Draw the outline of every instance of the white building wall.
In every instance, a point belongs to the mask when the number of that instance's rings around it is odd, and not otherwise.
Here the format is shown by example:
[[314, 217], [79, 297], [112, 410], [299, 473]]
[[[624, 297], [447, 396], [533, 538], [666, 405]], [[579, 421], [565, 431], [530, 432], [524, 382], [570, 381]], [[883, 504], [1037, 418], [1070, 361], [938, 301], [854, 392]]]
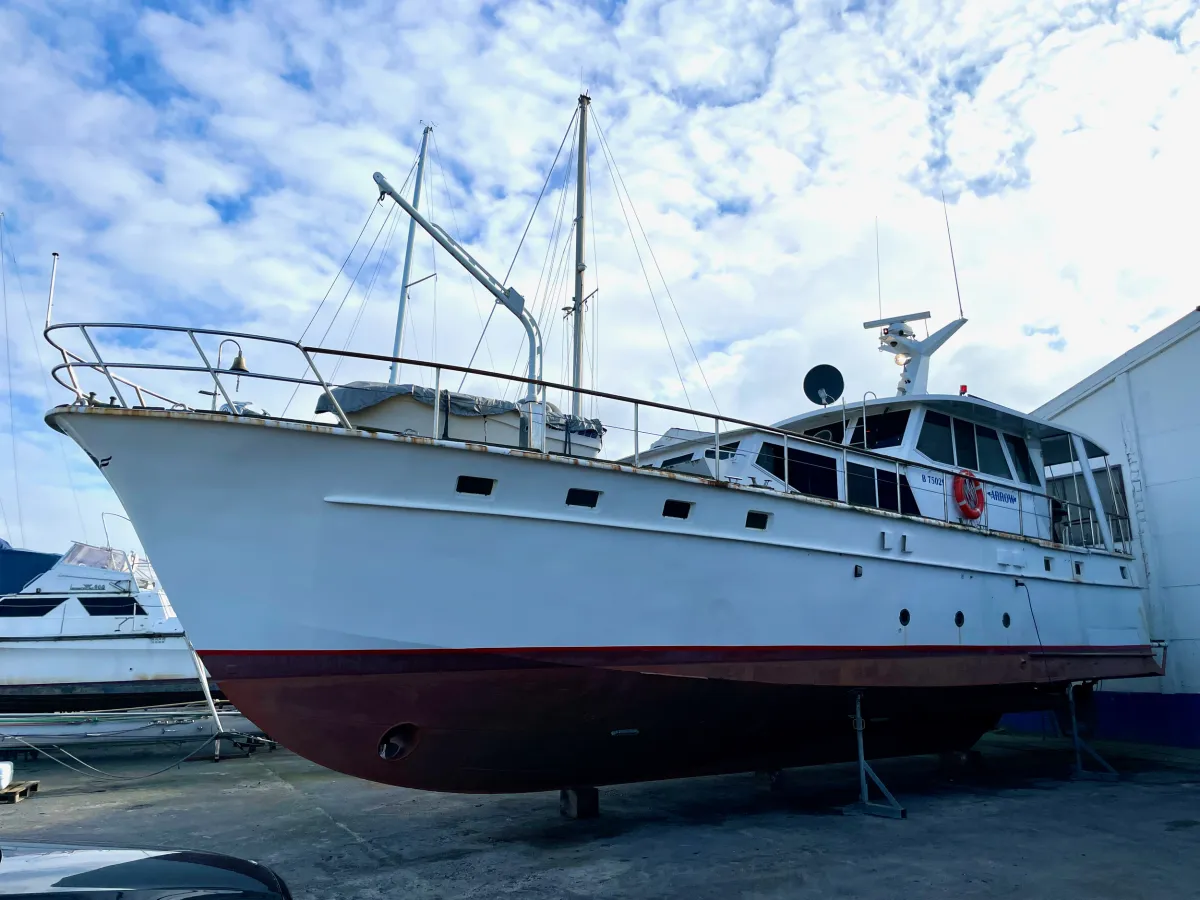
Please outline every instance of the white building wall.
[[1120, 464], [1135, 535], [1138, 576], [1145, 587], [1146, 609], [1152, 637], [1167, 642], [1167, 666], [1165, 678], [1112, 684], [1114, 690], [1136, 690], [1169, 694], [1200, 694], [1200, 406], [1195, 397], [1200, 381], [1200, 312], [1199, 308], [1033, 412], [1038, 416], [1059, 421], [1092, 437], [1110, 453], [1110, 463]]

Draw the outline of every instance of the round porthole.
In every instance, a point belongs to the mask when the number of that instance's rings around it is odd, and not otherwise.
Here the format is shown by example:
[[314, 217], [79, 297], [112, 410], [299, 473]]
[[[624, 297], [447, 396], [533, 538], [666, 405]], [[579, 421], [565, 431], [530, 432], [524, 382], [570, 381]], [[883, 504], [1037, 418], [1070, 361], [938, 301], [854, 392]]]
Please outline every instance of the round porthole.
[[1005, 612], [1002, 617], [1002, 623], [1005, 628], [1009, 628], [1011, 624], [1011, 618], [1009, 613]]
[[956, 612], [954, 620], [957, 627], [962, 627], [964, 623], [965, 619], [964, 615], [962, 611]]
[[393, 761], [401, 759], [409, 754], [415, 747], [418, 737], [418, 727], [408, 722], [394, 727], [384, 734], [380, 741], [378, 748], [378, 753], [381, 758], [388, 761]]
[[909, 609], [905, 608], [899, 612], [899, 621], [902, 626], [907, 626], [911, 620]]

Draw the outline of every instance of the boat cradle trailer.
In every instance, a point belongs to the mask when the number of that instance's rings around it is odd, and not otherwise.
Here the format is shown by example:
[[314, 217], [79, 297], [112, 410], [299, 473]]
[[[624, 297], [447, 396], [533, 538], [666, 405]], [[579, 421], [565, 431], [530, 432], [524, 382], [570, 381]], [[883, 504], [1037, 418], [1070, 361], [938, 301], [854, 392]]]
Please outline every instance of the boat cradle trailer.
[[[148, 396], [178, 410], [189, 407], [114, 373], [113, 368], [169, 370], [207, 374], [227, 404], [220, 417], [256, 415], [234, 401], [219, 376], [249, 377], [319, 388], [342, 429], [357, 431], [335, 396], [333, 385], [319, 373], [314, 357], [324, 355], [435, 369], [435, 392], [441, 393], [441, 372], [446, 371], [526, 383], [528, 406], [522, 417], [520, 448], [539, 455], [546, 453], [547, 410], [545, 391], [551, 389], [633, 404], [633, 455], [612, 465], [639, 467], [638, 413], [640, 407], [712, 419], [716, 483], [736, 489], [741, 486], [720, 479], [721, 424], [749, 427], [801, 444], [814, 441], [796, 433], [739, 419], [580, 387], [543, 381], [541, 335], [520, 294], [510, 287], [504, 287], [438, 226], [428, 221], [379, 174], [373, 176], [382, 196], [389, 196], [474, 278], [523, 323], [529, 342], [528, 370], [525, 377], [430, 361], [310, 346], [288, 339], [211, 329], [126, 323], [51, 323], [54, 287], [53, 269], [44, 335], [63, 359], [51, 372], [56, 381], [76, 395], [74, 404], [131, 408], [121, 391], [121, 384], [135, 391], [138, 408], [146, 406]], [[202, 360], [202, 366], [104, 361], [88, 328], [117, 328], [186, 334]], [[303, 356], [308, 370], [301, 378], [214, 367], [200, 345], [197, 335], [239, 338], [292, 347]], [[845, 812], [904, 819], [908, 814], [868, 763], [866, 705], [869, 713], [870, 698], [862, 687], [846, 691], [855, 711], [847, 726], [856, 733], [859, 798]], [[1076, 690], [1091, 692], [1094, 680], [1068, 683], [1060, 699], [1068, 722], [1074, 755], [1073, 772], [1076, 778], [1115, 778], [1117, 772], [1084, 740], [1079, 730]], [[590, 818], [599, 814], [598, 789], [590, 785], [575, 785], [560, 789], [560, 813], [569, 818]], [[114, 393], [107, 404], [82, 391], [74, 369], [96, 371], [105, 377]], [[51, 333], [61, 329], [78, 330], [95, 358], [87, 360], [51, 339]], [[432, 404], [433, 435], [437, 435], [441, 403]], [[883, 804], [870, 799], [870, 787], [873, 783], [884, 798]], [[290, 420], [298, 427], [323, 427], [306, 420]], [[662, 471], [663, 476], [689, 478], [698, 476]], [[780, 772], [767, 772], [774, 784], [779, 782]], [[1086, 768], [1085, 759], [1093, 762], [1097, 768]], [[1157, 650], [1165, 651], [1160, 642], [1152, 641]], [[69, 382], [59, 376], [65, 372]]]

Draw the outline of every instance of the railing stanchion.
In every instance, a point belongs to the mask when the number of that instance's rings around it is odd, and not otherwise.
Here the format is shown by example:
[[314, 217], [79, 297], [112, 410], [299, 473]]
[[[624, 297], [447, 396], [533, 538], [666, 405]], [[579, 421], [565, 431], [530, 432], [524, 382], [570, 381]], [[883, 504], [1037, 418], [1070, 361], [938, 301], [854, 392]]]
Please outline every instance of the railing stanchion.
[[900, 470], [899, 463], [898, 460], [895, 464], [895, 468], [897, 503], [897, 512], [902, 513], [901, 493], [900, 484]]
[[[222, 384], [217, 373], [210, 364], [192, 330], [188, 328], [187, 333], [201, 358], [206, 368], [213, 379], [216, 388], [224, 398], [229, 408], [234, 416], [240, 416], [241, 414]], [[213, 403], [215, 407], [215, 396]]]
[[293, 345], [299, 348], [315, 377], [320, 384], [334, 409], [339, 420], [347, 430], [357, 430], [350, 422], [340, 404], [334, 395], [329, 385], [320, 374], [309, 352], [297, 343]]
[[639, 405], [637, 401], [634, 401], [633, 406], [634, 447], [634, 466], [639, 468], [640, 464], [639, 418]]
[[435, 376], [433, 414], [433, 424], [431, 436], [436, 441], [439, 436], [439, 424], [441, 391], [440, 386], [441, 367], [435, 367]]
[[79, 327], [82, 334], [88, 344], [114, 392], [114, 394], [121, 404], [122, 408], [128, 408], [128, 404], [125, 401], [110, 370], [104, 362], [84, 325], [80, 325]]
[[714, 415], [714, 447], [715, 461], [714, 471], [716, 480], [720, 481], [720, 446], [719, 419]]
[[783, 434], [783, 469], [784, 493], [790, 493], [791, 489], [790, 482], [788, 439], [788, 437], [786, 433]]

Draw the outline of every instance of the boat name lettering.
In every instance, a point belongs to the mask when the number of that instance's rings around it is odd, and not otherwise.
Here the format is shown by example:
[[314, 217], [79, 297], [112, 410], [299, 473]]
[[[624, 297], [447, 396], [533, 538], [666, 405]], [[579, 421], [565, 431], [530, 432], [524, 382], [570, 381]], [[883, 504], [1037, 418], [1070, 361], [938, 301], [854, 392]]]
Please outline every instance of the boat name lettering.
[[87, 583], [79, 585], [71, 585], [70, 590], [85, 591], [105, 591], [110, 590], [109, 586], [104, 584]]
[[922, 482], [938, 486], [944, 486], [945, 482], [945, 476], [925, 473], [922, 473], [921, 478]]
[[1015, 494], [995, 489], [990, 489], [985, 493], [991, 500], [1008, 504], [1016, 504], [1018, 499]]

